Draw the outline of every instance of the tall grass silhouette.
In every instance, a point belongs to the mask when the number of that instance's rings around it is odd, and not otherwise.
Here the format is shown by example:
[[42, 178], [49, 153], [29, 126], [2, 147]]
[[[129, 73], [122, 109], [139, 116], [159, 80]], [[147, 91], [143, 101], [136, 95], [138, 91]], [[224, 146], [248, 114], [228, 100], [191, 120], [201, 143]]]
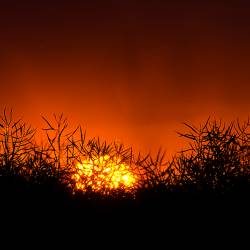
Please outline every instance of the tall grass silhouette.
[[72, 129], [63, 115], [55, 115], [52, 122], [43, 116], [46, 139], [41, 145], [36, 144], [35, 135], [36, 130], [26, 124], [20, 119], [14, 119], [13, 112], [4, 110], [0, 118], [0, 197], [3, 207], [9, 208], [38, 209], [45, 211], [66, 209], [83, 210], [89, 213], [97, 210], [100, 215], [117, 214], [122, 208], [125, 213], [136, 211], [137, 216], [157, 205], [162, 210], [168, 209], [179, 210], [187, 200], [191, 200], [195, 197], [242, 197], [247, 200], [250, 193], [250, 124], [249, 119], [242, 123], [236, 121], [227, 125], [221, 121], [208, 119], [205, 123], [197, 127], [185, 123], [188, 132], [177, 132], [180, 136], [189, 142], [188, 148], [177, 153], [170, 159], [166, 159], [164, 151], [160, 149], [155, 156], [135, 154], [131, 148], [115, 142], [108, 143], [97, 138], [87, 139], [85, 130], [79, 126]]
[[179, 133], [182, 137], [186, 138], [190, 141], [189, 148], [181, 152], [180, 156], [176, 160], [175, 165], [180, 177], [178, 184], [186, 188], [189, 186], [195, 188], [195, 192], [213, 192], [222, 193], [242, 188], [242, 191], [246, 190], [249, 181], [250, 173], [249, 156], [250, 158], [250, 134], [249, 130], [250, 126], [249, 120], [240, 125], [239, 120], [235, 123], [231, 123], [227, 126], [221, 121], [212, 120], [208, 119], [205, 125], [201, 125], [199, 128], [185, 124], [189, 128], [190, 132], [188, 133]]

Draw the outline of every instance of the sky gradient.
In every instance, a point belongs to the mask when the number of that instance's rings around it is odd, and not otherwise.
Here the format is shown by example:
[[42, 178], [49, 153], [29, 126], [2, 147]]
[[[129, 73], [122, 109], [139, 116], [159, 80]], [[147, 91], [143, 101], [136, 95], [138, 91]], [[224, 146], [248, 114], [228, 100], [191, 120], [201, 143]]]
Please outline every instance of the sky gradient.
[[80, 124], [87, 129], [89, 136], [100, 136], [104, 139], [121, 141], [141, 151], [153, 151], [161, 146], [169, 152], [173, 152], [180, 148], [180, 143], [175, 131], [185, 129], [182, 122], [198, 124], [205, 121], [208, 116], [221, 118], [226, 121], [238, 118], [246, 119], [250, 110], [250, 5], [244, 1], [183, 1], [94, 0], [88, 1], [10, 1], [1, 2], [0, 13], [0, 108], [12, 107], [16, 115], [31, 123], [36, 127], [42, 127], [41, 115], [51, 118], [53, 113], [63, 112], [68, 118], [72, 125]]

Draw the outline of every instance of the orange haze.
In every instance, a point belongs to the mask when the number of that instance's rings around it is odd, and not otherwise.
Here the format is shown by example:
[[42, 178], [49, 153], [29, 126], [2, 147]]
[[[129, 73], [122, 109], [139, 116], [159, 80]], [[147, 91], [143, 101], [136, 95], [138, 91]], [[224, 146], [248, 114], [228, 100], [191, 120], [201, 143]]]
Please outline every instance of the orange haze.
[[0, 108], [12, 107], [16, 115], [38, 127], [42, 127], [41, 115], [52, 117], [52, 113], [64, 112], [73, 126], [79, 123], [87, 130], [89, 136], [100, 136], [104, 139], [121, 141], [141, 151], [154, 151], [161, 146], [171, 153], [180, 148], [181, 143], [175, 131], [184, 129], [181, 122], [201, 123], [210, 115], [229, 120], [239, 117], [243, 119], [249, 115], [250, 105], [250, 63], [250, 24], [249, 5], [244, 1], [219, 1], [215, 3], [203, 3], [199, 1], [154, 1], [76, 1], [72, 3], [68, 1], [17, 1], [3, 3], [0, 12], [1, 37], [0, 42]]

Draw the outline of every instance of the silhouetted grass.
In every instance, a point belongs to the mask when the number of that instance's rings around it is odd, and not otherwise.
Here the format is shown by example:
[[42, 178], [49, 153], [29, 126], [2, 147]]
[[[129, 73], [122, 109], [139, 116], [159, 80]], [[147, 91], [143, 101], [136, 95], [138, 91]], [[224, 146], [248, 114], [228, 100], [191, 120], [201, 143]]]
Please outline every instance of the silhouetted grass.
[[[249, 119], [241, 125], [239, 121], [227, 125], [219, 121], [208, 119], [206, 123], [198, 127], [185, 124], [190, 131], [178, 134], [189, 141], [189, 148], [176, 154], [171, 160], [167, 160], [161, 149], [155, 157], [150, 155], [142, 156], [141, 154], [135, 155], [131, 148], [126, 148], [123, 144], [102, 142], [98, 138], [86, 139], [86, 133], [79, 127], [68, 131], [68, 122], [62, 115], [54, 116], [53, 122], [43, 117], [46, 126], [44, 129], [47, 140], [43, 145], [37, 145], [35, 141], [35, 130], [28, 126], [21, 120], [14, 120], [12, 111], [8, 114], [4, 109], [0, 124], [0, 188], [1, 210], [2, 216], [8, 211], [16, 215], [19, 210], [19, 216], [27, 216], [35, 211], [39, 216], [52, 218], [56, 217], [63, 219], [67, 213], [73, 216], [79, 215], [89, 221], [95, 218], [118, 218], [122, 215], [142, 220], [149, 217], [154, 221], [173, 220], [173, 214], [176, 219], [190, 218], [209, 208], [210, 212], [221, 214], [236, 203], [241, 207], [242, 211], [247, 208], [250, 191], [250, 124]], [[75, 180], [71, 177], [78, 172], [77, 163], [83, 163], [85, 159], [95, 160], [108, 155], [107, 164], [119, 159], [119, 164], [125, 164], [136, 179], [135, 184], [129, 188], [122, 184], [113, 189], [107, 185], [111, 180], [100, 182], [95, 177], [102, 173], [105, 167], [100, 164], [91, 168], [93, 176], [88, 176], [81, 174], [78, 181], [83, 184], [84, 189], [79, 189]], [[98, 181], [99, 189], [94, 188]]]

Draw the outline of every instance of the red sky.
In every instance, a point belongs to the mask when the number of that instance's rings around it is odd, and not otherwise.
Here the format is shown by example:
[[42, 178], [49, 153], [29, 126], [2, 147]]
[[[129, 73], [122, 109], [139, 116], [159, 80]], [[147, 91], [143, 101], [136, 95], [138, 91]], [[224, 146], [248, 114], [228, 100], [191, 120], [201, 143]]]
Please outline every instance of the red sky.
[[135, 0], [47, 1], [26, 1], [11, 0], [1, 3], [0, 14], [0, 108], [12, 107], [16, 115], [38, 127], [42, 126], [41, 114], [50, 118], [53, 113], [63, 112], [74, 125], [80, 123], [88, 132], [89, 136], [98, 136], [110, 140], [117, 139], [142, 151], [154, 150], [161, 146], [172, 152], [180, 148], [180, 142], [175, 131], [185, 129], [181, 122], [189, 122], [197, 124], [204, 122], [209, 115], [226, 120], [248, 117], [250, 108], [250, 5], [245, 1], [186, 1]]

